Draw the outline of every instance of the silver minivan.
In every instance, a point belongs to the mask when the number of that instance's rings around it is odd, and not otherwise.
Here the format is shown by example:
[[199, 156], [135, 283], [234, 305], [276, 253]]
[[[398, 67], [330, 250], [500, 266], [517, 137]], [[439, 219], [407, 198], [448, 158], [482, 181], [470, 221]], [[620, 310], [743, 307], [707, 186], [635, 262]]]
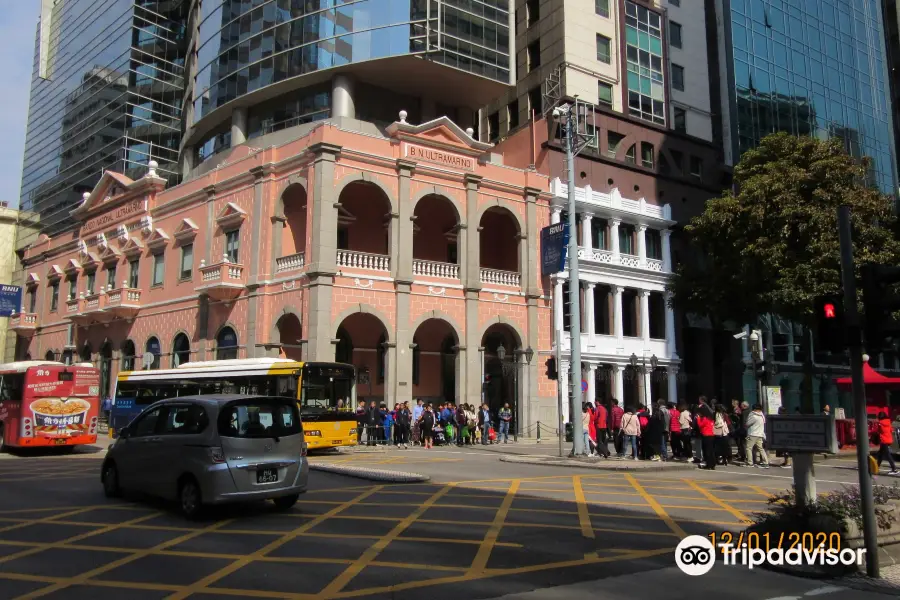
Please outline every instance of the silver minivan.
[[183, 513], [190, 518], [197, 517], [204, 505], [272, 499], [279, 509], [290, 509], [307, 489], [309, 468], [302, 424], [296, 401], [289, 398], [221, 394], [173, 398], [159, 401], [149, 406], [124, 429], [109, 450], [102, 465], [101, 478], [106, 496], [117, 497], [124, 489], [178, 501]]

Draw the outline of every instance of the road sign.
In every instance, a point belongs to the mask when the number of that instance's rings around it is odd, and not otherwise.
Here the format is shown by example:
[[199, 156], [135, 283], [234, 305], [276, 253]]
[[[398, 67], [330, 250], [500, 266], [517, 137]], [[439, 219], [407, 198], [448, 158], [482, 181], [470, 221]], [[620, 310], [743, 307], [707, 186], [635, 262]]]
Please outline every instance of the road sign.
[[837, 452], [834, 420], [828, 415], [772, 415], [767, 418], [767, 442], [769, 449], [792, 452], [807, 452], [814, 453]]
[[582, 380], [581, 383], [581, 385], [582, 393], [586, 393], [588, 389], [588, 384], [586, 380]]
[[18, 286], [4, 285], [0, 285], [0, 316], [8, 317], [22, 310], [22, 288]]
[[564, 270], [567, 256], [567, 251], [569, 240], [569, 230], [568, 223], [561, 222], [543, 228], [541, 231], [541, 260], [542, 276], [552, 275]]
[[764, 396], [766, 403], [766, 413], [770, 415], [777, 415], [783, 404], [781, 387], [777, 386], [763, 386]]

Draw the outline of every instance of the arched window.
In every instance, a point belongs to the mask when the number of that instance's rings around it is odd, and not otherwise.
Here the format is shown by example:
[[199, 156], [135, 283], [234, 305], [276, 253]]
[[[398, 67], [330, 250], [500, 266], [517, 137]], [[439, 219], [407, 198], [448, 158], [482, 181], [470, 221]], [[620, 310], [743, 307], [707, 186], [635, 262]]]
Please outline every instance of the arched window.
[[238, 342], [236, 332], [230, 327], [224, 327], [217, 336], [216, 341], [217, 346], [216, 359], [221, 360], [236, 359], [238, 356]]
[[160, 369], [161, 351], [161, 345], [157, 337], [152, 337], [147, 340], [145, 348], [145, 352], [152, 354], [154, 359], [150, 368], [151, 370]]
[[385, 379], [386, 347], [385, 348], [386, 340], [386, 334], [383, 333], [379, 339], [376, 350], [377, 362], [377, 379], [378, 383], [384, 383]]
[[183, 333], [179, 333], [174, 339], [173, 348], [173, 367], [177, 367], [190, 361], [190, 342], [187, 336]]
[[56, 361], [56, 358], [55, 354], [52, 350], [48, 350], [46, 354], [45, 355], [45, 360], [48, 361]]
[[130, 371], [134, 370], [136, 352], [134, 342], [130, 340], [126, 340], [123, 344], [121, 350], [121, 371]]

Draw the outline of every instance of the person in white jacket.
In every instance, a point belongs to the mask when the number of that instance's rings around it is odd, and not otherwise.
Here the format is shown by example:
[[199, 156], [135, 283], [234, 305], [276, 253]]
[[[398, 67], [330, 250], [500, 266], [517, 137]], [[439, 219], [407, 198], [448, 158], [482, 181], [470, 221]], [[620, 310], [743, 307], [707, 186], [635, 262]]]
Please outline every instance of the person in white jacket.
[[746, 463], [748, 466], [754, 464], [754, 451], [758, 450], [760, 457], [760, 462], [758, 466], [765, 469], [769, 468], [768, 456], [762, 444], [766, 438], [765, 425], [766, 419], [761, 406], [758, 402], [746, 418], [747, 437], [745, 443], [745, 451]]

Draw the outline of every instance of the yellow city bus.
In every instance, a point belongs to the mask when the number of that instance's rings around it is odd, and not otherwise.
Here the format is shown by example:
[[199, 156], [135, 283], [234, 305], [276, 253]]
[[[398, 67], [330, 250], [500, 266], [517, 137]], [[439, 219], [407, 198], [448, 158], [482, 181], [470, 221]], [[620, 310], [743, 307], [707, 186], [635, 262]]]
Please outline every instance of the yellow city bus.
[[356, 416], [354, 411], [356, 391], [355, 367], [348, 364], [329, 362], [303, 362], [274, 358], [247, 359], [189, 362], [172, 369], [133, 371], [122, 372], [118, 375], [114, 402], [110, 417], [110, 436], [114, 438], [116, 432], [129, 423], [149, 405], [159, 399], [191, 395], [219, 393], [253, 394], [297, 398], [304, 426], [305, 437], [310, 449], [324, 449], [357, 444]]

